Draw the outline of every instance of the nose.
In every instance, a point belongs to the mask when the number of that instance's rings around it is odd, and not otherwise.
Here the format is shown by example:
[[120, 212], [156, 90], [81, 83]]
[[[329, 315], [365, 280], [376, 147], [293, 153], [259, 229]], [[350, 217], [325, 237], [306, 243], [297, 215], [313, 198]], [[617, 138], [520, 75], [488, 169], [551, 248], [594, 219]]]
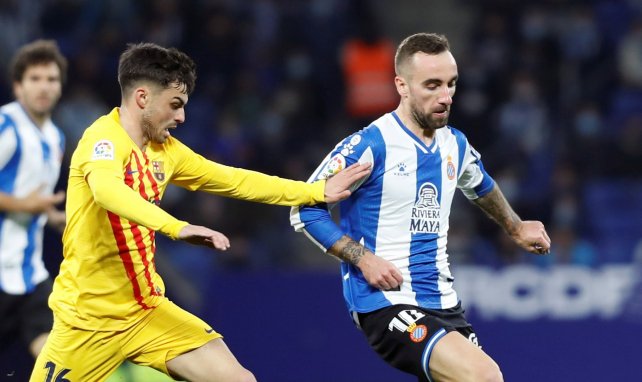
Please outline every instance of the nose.
[[453, 93], [451, 92], [451, 88], [447, 86], [446, 85], [443, 89], [441, 94], [439, 98], [439, 103], [447, 105], [451, 105], [453, 101], [452, 100]]
[[181, 108], [176, 111], [176, 112], [174, 120], [179, 124], [184, 122], [185, 120], [185, 110], [182, 108]]

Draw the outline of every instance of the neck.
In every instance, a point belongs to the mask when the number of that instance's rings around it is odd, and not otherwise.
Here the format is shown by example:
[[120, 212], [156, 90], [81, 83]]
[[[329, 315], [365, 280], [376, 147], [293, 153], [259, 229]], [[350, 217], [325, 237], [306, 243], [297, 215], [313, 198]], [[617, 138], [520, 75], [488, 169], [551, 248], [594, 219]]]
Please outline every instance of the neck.
[[427, 145], [430, 145], [434, 139], [435, 129], [429, 128], [423, 128], [419, 126], [413, 117], [409, 109], [402, 104], [401, 103], [395, 111], [395, 112], [406, 127], [416, 136]]
[[27, 114], [33, 123], [41, 130], [43, 126], [46, 121], [50, 118], [51, 114], [49, 113], [35, 113], [24, 106], [24, 104], [20, 102], [21, 105], [23, 109]]
[[148, 142], [142, 131], [142, 127], [135, 115], [133, 115], [128, 107], [124, 105], [120, 105], [119, 112], [120, 122], [123, 128], [136, 145], [142, 150]]

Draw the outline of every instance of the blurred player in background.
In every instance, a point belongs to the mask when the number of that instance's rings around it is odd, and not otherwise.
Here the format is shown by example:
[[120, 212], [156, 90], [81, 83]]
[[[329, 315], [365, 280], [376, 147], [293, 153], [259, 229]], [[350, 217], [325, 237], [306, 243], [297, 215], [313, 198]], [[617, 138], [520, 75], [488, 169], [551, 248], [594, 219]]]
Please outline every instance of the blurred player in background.
[[30, 381], [42, 382], [54, 376], [72, 381], [103, 381], [125, 360], [152, 367], [172, 376], [190, 381], [255, 381], [254, 375], [240, 365], [218, 334], [210, 325], [165, 298], [165, 285], [154, 267], [155, 235], [157, 231], [172, 238], [223, 250], [230, 247], [229, 239], [219, 232], [176, 219], [159, 207], [164, 191], [169, 183], [189, 189], [256, 202], [291, 206], [303, 204], [333, 203], [350, 195], [349, 186], [369, 173], [369, 166], [353, 166], [344, 175], [311, 184], [289, 180], [214, 163], [193, 152], [169, 133], [185, 120], [185, 108], [195, 83], [195, 65], [187, 55], [175, 49], [166, 49], [152, 43], [130, 45], [120, 58], [118, 75], [122, 96], [121, 106], [96, 121], [84, 133], [72, 157], [69, 176], [67, 205], [68, 223], [63, 238], [63, 261], [49, 301], [55, 317], [53, 330], [36, 362]]
[[366, 128], [348, 137], [336, 146], [315, 172], [310, 180], [323, 179], [354, 163], [373, 163], [372, 173], [353, 191], [352, 196], [340, 204], [340, 228], [333, 221], [325, 205], [293, 208], [290, 221], [297, 231], [304, 231], [325, 251], [342, 260], [344, 297], [355, 322], [363, 331], [373, 349], [391, 365], [417, 376], [420, 381], [503, 381], [499, 366], [479, 346], [475, 332], [465, 318], [461, 304], [454, 289], [446, 249], [450, 209], [455, 190], [459, 189], [507, 232], [514, 242], [526, 250], [538, 254], [549, 253], [550, 241], [542, 223], [538, 221], [522, 221], [512, 209], [497, 185], [484, 169], [478, 152], [472, 147], [463, 133], [447, 125], [458, 76], [457, 66], [445, 36], [421, 33], [406, 38], [398, 47], [395, 58], [395, 84], [401, 100], [396, 110], [377, 119]]
[[51, 121], [51, 114], [60, 97], [67, 69], [67, 61], [60, 52], [56, 43], [50, 40], [37, 40], [20, 48], [12, 59], [9, 70], [16, 101], [0, 107], [0, 347], [4, 348], [18, 338], [26, 344], [31, 354], [35, 357], [40, 353], [53, 323], [52, 313], [47, 305], [47, 299], [51, 291], [51, 281], [42, 259], [44, 224], [48, 223], [62, 231], [65, 223], [65, 214], [54, 207], [64, 200], [64, 192], [53, 193], [58, 180], [64, 149], [64, 135]]

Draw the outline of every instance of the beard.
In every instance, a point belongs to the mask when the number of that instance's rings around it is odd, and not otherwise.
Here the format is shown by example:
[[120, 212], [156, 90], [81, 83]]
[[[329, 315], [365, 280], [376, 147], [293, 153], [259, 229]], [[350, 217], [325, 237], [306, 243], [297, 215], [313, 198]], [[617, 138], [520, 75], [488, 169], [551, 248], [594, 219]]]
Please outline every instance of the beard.
[[411, 116], [421, 129], [426, 130], [435, 130], [443, 127], [447, 124], [448, 120], [448, 116], [441, 118], [437, 119], [432, 117], [430, 113], [424, 113], [420, 111], [415, 105], [411, 105]]
[[157, 143], [164, 143], [166, 139], [162, 134], [162, 133], [157, 130], [151, 120], [151, 112], [144, 112], [142, 118], [141, 125], [144, 137], [150, 142]]

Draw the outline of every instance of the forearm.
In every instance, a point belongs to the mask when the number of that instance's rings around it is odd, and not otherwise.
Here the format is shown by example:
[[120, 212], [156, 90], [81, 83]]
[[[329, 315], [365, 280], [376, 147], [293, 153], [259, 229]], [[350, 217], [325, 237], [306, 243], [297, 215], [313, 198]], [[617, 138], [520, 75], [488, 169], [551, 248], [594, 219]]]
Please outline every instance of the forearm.
[[319, 181], [312, 184], [273, 176], [254, 171], [212, 164], [208, 167], [211, 178], [197, 189], [202, 191], [249, 201], [286, 206], [311, 205], [324, 202], [324, 191], [325, 181]]
[[358, 265], [360, 261], [368, 251], [364, 246], [358, 243], [346, 235], [344, 235], [328, 249], [328, 253], [338, 258], [343, 261], [354, 265]]
[[26, 212], [24, 204], [24, 200], [22, 198], [18, 198], [10, 194], [0, 192], [0, 211], [5, 212]]
[[119, 179], [115, 178], [107, 172], [93, 171], [87, 178], [95, 202], [101, 207], [123, 218], [138, 224], [160, 232], [174, 239], [178, 237], [180, 230], [188, 224], [175, 218], [157, 206], [145, 200], [137, 193], [128, 187]]
[[265, 174], [255, 171], [223, 165], [197, 157], [194, 161], [193, 166], [179, 174], [171, 182], [191, 190], [197, 190], [228, 197], [260, 203], [288, 206], [313, 205], [325, 201], [324, 189], [326, 181], [319, 181], [312, 184]]
[[518, 229], [522, 221], [518, 215], [514, 211], [504, 196], [497, 184], [495, 184], [492, 190], [482, 197], [473, 200], [473, 202], [481, 208], [484, 212], [510, 235], [514, 234]]

